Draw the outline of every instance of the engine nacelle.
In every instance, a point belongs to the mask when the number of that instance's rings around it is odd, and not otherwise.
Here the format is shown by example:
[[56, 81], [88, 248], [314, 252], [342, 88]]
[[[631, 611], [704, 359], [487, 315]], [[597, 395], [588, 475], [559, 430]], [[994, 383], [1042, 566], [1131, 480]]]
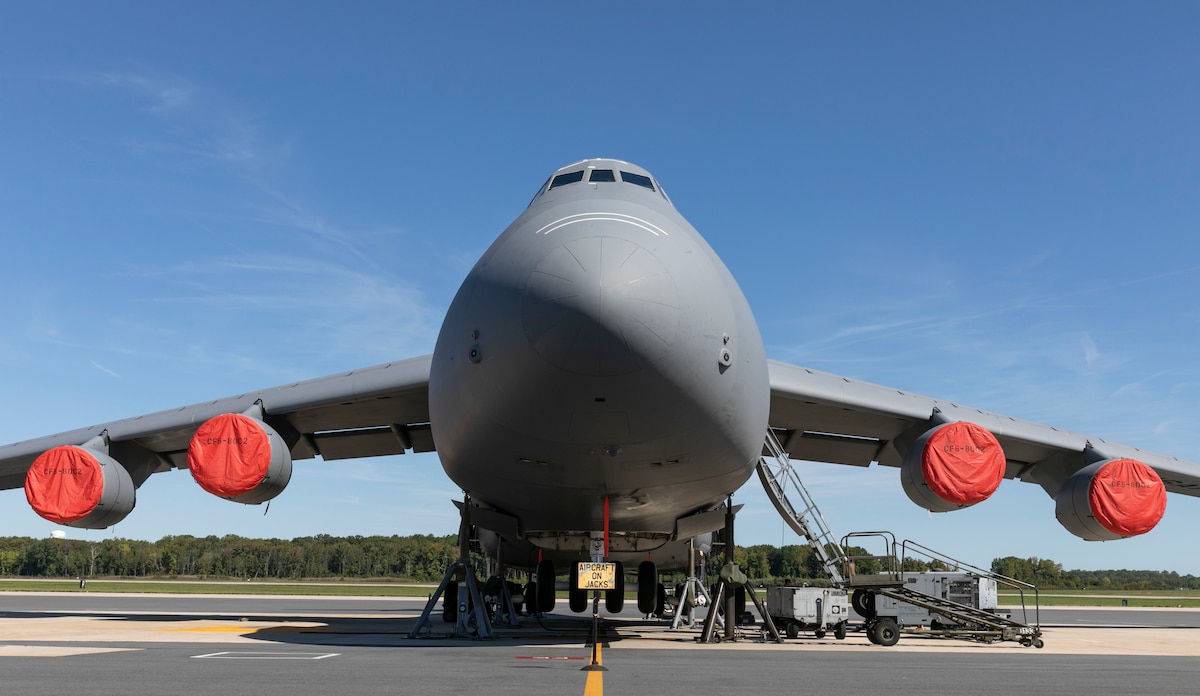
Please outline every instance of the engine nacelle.
[[932, 512], [945, 512], [970, 506], [990, 497], [1003, 479], [1006, 466], [1006, 458], [998, 441], [987, 429], [969, 422], [955, 422], [938, 425], [921, 435], [905, 455], [901, 470], [901, 480], [905, 492], [914, 503]]
[[106, 454], [88, 447], [70, 446], [59, 446], [46, 451], [36, 459], [27, 472], [24, 487], [28, 503], [38, 515], [54, 523], [78, 528], [103, 529], [120, 522], [131, 512], [135, 505], [135, 487], [127, 470]]
[[263, 421], [241, 414], [224, 414], [208, 420], [196, 431], [189, 445], [187, 456], [188, 466], [195, 480], [205, 491], [222, 498], [247, 504], [258, 504], [272, 499], [284, 490], [290, 480], [292, 469], [291, 454], [281, 436]]
[[1130, 537], [1146, 533], [1155, 527], [1165, 513], [1166, 493], [1162, 480], [1152, 468], [1137, 460], [1121, 458], [1096, 462], [1076, 472], [1063, 485], [1056, 497], [1056, 516], [1061, 525], [1075, 535], [1088, 541], [1104, 541]]

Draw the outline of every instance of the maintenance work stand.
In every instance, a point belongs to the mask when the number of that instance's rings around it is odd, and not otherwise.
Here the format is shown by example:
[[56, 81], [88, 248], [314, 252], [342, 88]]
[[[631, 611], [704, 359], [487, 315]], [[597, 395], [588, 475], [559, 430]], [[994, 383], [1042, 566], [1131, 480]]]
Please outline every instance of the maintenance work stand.
[[[1032, 585], [964, 563], [907, 540], [898, 544], [890, 532], [862, 532], [835, 539], [822, 515], [800, 479], [787, 453], [772, 430], [768, 430], [764, 454], [757, 467], [758, 475], [774, 506], [793, 531], [807, 540], [820, 562], [833, 587], [851, 593], [851, 605], [863, 618], [867, 637], [873, 643], [884, 646], [896, 645], [905, 628], [905, 613], [895, 607], [905, 604], [927, 611], [932, 618], [927, 629], [922, 625], [921, 634], [982, 642], [1013, 641], [1039, 648], [1044, 646], [1038, 616], [1037, 589]], [[922, 582], [921, 573], [905, 572], [906, 561], [934, 561], [966, 578], [979, 578], [1016, 591], [1021, 601], [1021, 621], [1000, 612], [962, 602], [963, 596], [943, 589], [927, 592], [934, 585]], [[880, 555], [847, 555], [852, 540], [861, 538], [881, 539], [885, 547]], [[1032, 621], [1026, 606], [1027, 594], [1032, 601]], [[855, 572], [860, 567], [874, 566], [871, 573]], [[951, 583], [935, 583], [938, 588], [948, 587]], [[795, 631], [788, 627], [788, 637], [795, 637]], [[881, 596], [895, 602], [877, 601]]]

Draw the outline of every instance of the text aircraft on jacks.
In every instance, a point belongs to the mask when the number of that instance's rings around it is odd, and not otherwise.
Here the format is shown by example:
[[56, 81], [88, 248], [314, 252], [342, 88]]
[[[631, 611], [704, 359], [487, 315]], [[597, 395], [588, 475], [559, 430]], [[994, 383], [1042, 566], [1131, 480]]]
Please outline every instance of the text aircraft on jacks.
[[[0, 447], [0, 488], [25, 487], [30, 504], [43, 518], [73, 527], [102, 528], [117, 523], [133, 509], [136, 488], [154, 473], [187, 467], [204, 490], [239, 503], [261, 503], [281, 493], [291, 476], [291, 460], [318, 457], [331, 460], [436, 450], [448, 476], [466, 493], [466, 511], [489, 552], [530, 567], [541, 556], [540, 579], [553, 579], [553, 565], [593, 560], [591, 541], [606, 531], [608, 560], [639, 565], [640, 583], [653, 580], [653, 564], [682, 567], [688, 540], [724, 527], [724, 501], [753, 473], [770, 428], [793, 459], [864, 466], [873, 462], [900, 468], [903, 487], [915, 503], [931, 511], [949, 511], [983, 501], [1008, 477], [1039, 484], [1056, 501], [1059, 523], [1084, 540], [1106, 540], [1142, 534], [1154, 527], [1165, 510], [1166, 492], [1200, 495], [1200, 464], [768, 359], [752, 311], [730, 272], [645, 169], [623, 161], [592, 158], [559, 169], [540, 187], [529, 206], [495, 241], [467, 276], [446, 314], [433, 354]], [[639, 595], [639, 609], [651, 613], [654, 591]]]

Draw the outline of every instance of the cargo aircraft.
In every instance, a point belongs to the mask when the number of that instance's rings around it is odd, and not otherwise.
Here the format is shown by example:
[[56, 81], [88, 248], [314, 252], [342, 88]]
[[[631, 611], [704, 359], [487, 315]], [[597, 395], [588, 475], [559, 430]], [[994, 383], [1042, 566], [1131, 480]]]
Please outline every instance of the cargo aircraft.
[[[262, 504], [285, 490], [294, 460], [320, 457], [326, 461], [436, 451], [449, 478], [466, 493], [461, 506], [490, 555], [503, 552], [509, 564], [535, 567], [544, 588], [563, 564], [592, 559], [594, 540], [604, 535], [603, 557], [639, 566], [639, 586], [654, 581], [654, 565], [681, 567], [687, 540], [723, 527], [726, 498], [752, 476], [770, 430], [793, 459], [858, 466], [874, 463], [899, 468], [902, 486], [914, 503], [944, 513], [984, 501], [1006, 477], [1040, 485], [1054, 502], [1059, 523], [1085, 540], [1109, 540], [1146, 533], [1163, 517], [1167, 492], [1200, 496], [1200, 463], [768, 359], [751, 308], [727, 268], [645, 168], [614, 159], [588, 159], [560, 168], [539, 188], [525, 211], [498, 237], [467, 276], [449, 308], [432, 354], [0, 446], [0, 489], [23, 487], [35, 512], [54, 523], [87, 528], [110, 527], [132, 512], [137, 488], [153, 474], [187, 467], [203, 490], [231, 501]], [[654, 598], [639, 591], [639, 608], [648, 613]]]

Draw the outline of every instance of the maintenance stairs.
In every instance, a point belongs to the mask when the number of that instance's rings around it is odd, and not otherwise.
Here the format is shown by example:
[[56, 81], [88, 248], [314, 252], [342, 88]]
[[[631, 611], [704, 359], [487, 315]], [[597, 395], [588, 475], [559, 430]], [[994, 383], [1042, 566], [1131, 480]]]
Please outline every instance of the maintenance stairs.
[[[757, 466], [758, 475], [774, 506], [791, 529], [808, 541], [833, 586], [854, 591], [854, 607], [866, 620], [867, 635], [874, 642], [889, 646], [898, 640], [900, 627], [894, 618], [879, 616], [874, 610], [875, 594], [922, 608], [945, 621], [934, 620], [925, 634], [987, 642], [1015, 641], [1027, 646], [1043, 647], [1037, 613], [1037, 589], [1032, 585], [961, 562], [910, 541], [899, 543], [889, 532], [870, 532], [850, 534], [838, 541], [801, 480], [786, 451], [772, 430], [767, 430], [764, 454]], [[917, 579], [903, 568], [911, 566], [910, 561], [935, 561], [937, 565], [989, 579], [1002, 586], [1016, 591], [1020, 599], [1022, 621], [994, 612], [921, 591], [909, 586]], [[862, 537], [881, 537], [887, 546], [883, 555], [847, 555], [851, 540]], [[1032, 594], [1033, 620], [1030, 624], [1026, 593]], [[856, 568], [873, 566], [874, 573], [857, 573]]]
[[1040, 628], [1022, 623], [989, 611], [968, 606], [901, 586], [901, 587], [881, 587], [876, 590], [878, 594], [911, 604], [960, 622], [956, 625], [935, 627], [932, 632], [947, 637], [960, 637], [984, 642], [1003, 641], [1014, 641], [1039, 647], [1041, 633]]

